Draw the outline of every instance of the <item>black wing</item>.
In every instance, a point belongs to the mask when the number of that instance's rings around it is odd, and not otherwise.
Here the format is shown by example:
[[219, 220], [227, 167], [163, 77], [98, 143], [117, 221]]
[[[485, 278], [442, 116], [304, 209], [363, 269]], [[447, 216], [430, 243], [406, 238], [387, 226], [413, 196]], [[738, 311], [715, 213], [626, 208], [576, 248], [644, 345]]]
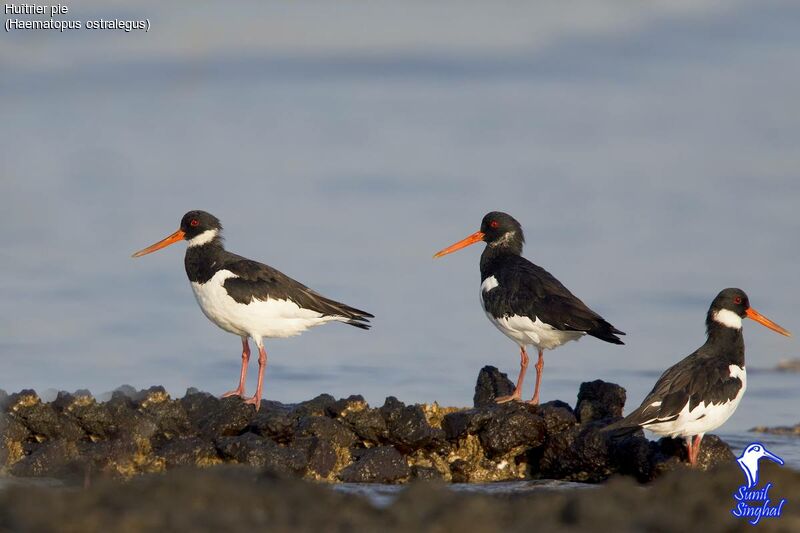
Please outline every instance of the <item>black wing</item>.
[[676, 419], [688, 402], [690, 411], [703, 401], [717, 404], [724, 403], [736, 397], [742, 385], [741, 378], [730, 376], [730, 362], [709, 351], [704, 346], [664, 372], [639, 407], [622, 420], [607, 428], [612, 429], [646, 426], [650, 423], [670, 421]]
[[225, 263], [224, 268], [238, 276], [224, 281], [224, 288], [235, 301], [245, 304], [250, 303], [253, 299], [265, 301], [271, 298], [290, 300], [302, 308], [318, 312], [325, 316], [338, 316], [348, 318], [348, 324], [364, 329], [370, 329], [368, 318], [374, 318], [372, 314], [325, 297], [268, 265], [230, 254], [230, 258]]
[[494, 275], [500, 286], [483, 294], [484, 301], [498, 316], [511, 315], [527, 316], [534, 320], [535, 317], [561, 331], [581, 331], [605, 341], [616, 344], [625, 344], [616, 336], [626, 334], [617, 329], [586, 305], [546, 270], [521, 257], [508, 260]]

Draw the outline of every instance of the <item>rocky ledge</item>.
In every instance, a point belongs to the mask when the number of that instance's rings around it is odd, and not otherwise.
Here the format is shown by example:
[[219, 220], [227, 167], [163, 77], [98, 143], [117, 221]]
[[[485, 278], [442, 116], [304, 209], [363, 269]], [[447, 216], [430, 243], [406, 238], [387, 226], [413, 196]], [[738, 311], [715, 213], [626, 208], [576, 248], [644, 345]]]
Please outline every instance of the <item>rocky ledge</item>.
[[[582, 383], [575, 408], [558, 400], [535, 406], [523, 403], [495, 404], [493, 398], [510, 393], [514, 385], [493, 366], [480, 371], [472, 409], [405, 404], [390, 396], [381, 407], [371, 408], [360, 395], [337, 400], [325, 394], [293, 406], [264, 400], [258, 413], [238, 398], [219, 398], [190, 388], [182, 399], [172, 399], [161, 386], [139, 391], [126, 387], [116, 390], [108, 401], [98, 402], [89, 393], [61, 393], [51, 402], [42, 402], [35, 392], [27, 389], [10, 395], [0, 394], [0, 472], [14, 476], [53, 477], [85, 483], [98, 478], [129, 478], [138, 474], [160, 472], [183, 466], [209, 466], [224, 463], [245, 464], [282, 475], [322, 481], [400, 483], [415, 479], [435, 479], [451, 482], [479, 482], [545, 478], [598, 483], [620, 473], [644, 483], [683, 465], [687, 455], [681, 441], [670, 439], [649, 442], [640, 432], [615, 441], [599, 430], [622, 416], [626, 390], [617, 385], [600, 381]], [[732, 461], [730, 448], [716, 436], [705, 436], [699, 459], [701, 469]]]

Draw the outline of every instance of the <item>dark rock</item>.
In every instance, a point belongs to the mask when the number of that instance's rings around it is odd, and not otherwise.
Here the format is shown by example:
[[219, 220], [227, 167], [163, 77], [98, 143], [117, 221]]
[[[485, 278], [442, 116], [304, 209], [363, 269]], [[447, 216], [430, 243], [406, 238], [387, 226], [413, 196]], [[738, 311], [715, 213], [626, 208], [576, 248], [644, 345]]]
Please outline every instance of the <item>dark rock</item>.
[[492, 406], [452, 412], [444, 416], [442, 422], [442, 427], [448, 440], [456, 440], [464, 437], [469, 434], [477, 434], [494, 415], [497, 409], [502, 407], [493, 403]]
[[37, 398], [33, 402], [30, 396], [20, 398], [11, 405], [11, 411], [13, 416], [38, 438], [50, 440], [61, 439], [74, 441], [85, 437], [84, 432], [75, 421], [56, 412], [50, 404], [41, 403]]
[[442, 481], [444, 478], [441, 472], [435, 468], [417, 465], [411, 466], [410, 473], [411, 479], [427, 481]]
[[145, 406], [152, 403], [160, 403], [170, 399], [169, 395], [163, 386], [151, 386], [150, 388], [141, 390], [136, 393], [131, 397], [134, 403], [140, 406]]
[[775, 427], [759, 426], [752, 428], [748, 431], [768, 434], [781, 435], [792, 435], [790, 436], [800, 435], [800, 424], [792, 426], [777, 426]]
[[216, 446], [223, 458], [260, 468], [264, 468], [273, 471], [295, 475], [301, 475], [305, 472], [307, 464], [307, 455], [301, 449], [290, 449], [276, 444], [269, 440], [258, 436], [252, 433], [246, 433], [240, 436], [230, 437], [221, 437], [215, 440]]
[[538, 405], [538, 414], [544, 419], [548, 434], [553, 434], [563, 431], [577, 423], [577, 418], [568, 403], [556, 400]]
[[293, 415], [288, 407], [280, 405], [268, 405], [262, 404], [261, 410], [252, 418], [246, 430], [251, 431], [280, 443], [286, 443], [290, 442], [293, 436], [295, 426], [298, 422], [297, 418]]
[[158, 433], [158, 426], [155, 421], [141, 413], [127, 396], [115, 392], [110, 400], [104, 404], [111, 416], [117, 429], [117, 435], [134, 440], [148, 440]]
[[167, 439], [171, 439], [177, 436], [189, 434], [192, 426], [187, 414], [180, 401], [172, 401], [167, 398], [156, 401], [148, 401], [141, 404], [140, 412], [155, 422], [159, 435]]
[[359, 455], [356, 462], [345, 468], [339, 475], [339, 479], [344, 482], [359, 483], [394, 483], [407, 478], [411, 473], [405, 458], [392, 446], [381, 446], [375, 448], [365, 449]]
[[495, 366], [485, 366], [480, 371], [477, 380], [473, 401], [473, 407], [479, 407], [493, 405], [496, 398], [509, 395], [513, 393], [515, 387], [513, 382], [509, 380], [506, 374], [501, 372]]
[[16, 476], [27, 477], [69, 477], [80, 473], [80, 468], [76, 464], [79, 455], [76, 443], [60, 439], [45, 442], [38, 446], [31, 454], [24, 457], [11, 468], [11, 473]]
[[656, 444], [647, 440], [641, 431], [637, 434], [629, 435], [623, 438], [612, 440], [610, 450], [610, 459], [618, 473], [635, 477], [640, 482], [647, 482], [654, 478], [656, 470], [654, 466], [658, 452]]
[[378, 409], [363, 409], [365, 410], [347, 412], [342, 419], [358, 437], [364, 441], [372, 443], [378, 443], [385, 442], [388, 438], [388, 428], [385, 420]]
[[305, 416], [325, 416], [330, 408], [337, 402], [334, 397], [328, 394], [322, 394], [312, 399], [298, 404], [297, 404], [292, 411], [294, 415], [299, 418]]
[[621, 417], [626, 399], [626, 392], [624, 388], [618, 385], [600, 380], [596, 380], [592, 382], [585, 382], [581, 384], [575, 411], [578, 421], [582, 424], [598, 420]]
[[546, 427], [544, 419], [537, 414], [537, 408], [524, 403], [510, 403], [502, 406], [496, 411], [497, 415], [490, 418], [478, 434], [482, 445], [489, 457], [496, 457], [507, 453], [518, 447], [535, 448], [543, 444], [546, 436]]
[[218, 408], [208, 413], [200, 421], [198, 425], [201, 432], [205, 435], [210, 437], [225, 436], [233, 436], [241, 434], [248, 426], [255, 415], [255, 410], [252, 405], [246, 404], [238, 397], [230, 397], [222, 399], [219, 403]]
[[306, 473], [314, 477], [323, 478], [327, 478], [333, 471], [337, 464], [338, 458], [334, 445], [330, 441], [320, 438], [312, 436], [313, 437], [302, 437], [295, 440], [289, 447], [292, 451], [297, 451], [305, 457], [305, 461], [307, 468]]
[[179, 400], [192, 426], [198, 426], [202, 420], [208, 416], [208, 414], [218, 409], [220, 400], [211, 394], [202, 392], [189, 392], [193, 390], [190, 387], [184, 397]]
[[177, 438], [168, 442], [158, 450], [157, 454], [165, 461], [167, 468], [172, 468], [180, 466], [207, 466], [219, 463], [221, 460], [213, 444], [198, 437], [187, 437], [183, 438]]
[[124, 397], [128, 398], [132, 400], [139, 394], [139, 391], [130, 385], [125, 384], [115, 389], [112, 393], [112, 398], [115, 394], [119, 397]]
[[611, 444], [606, 434], [599, 431], [599, 424], [588, 424], [581, 426], [575, 426], [564, 431], [548, 437], [541, 451], [538, 467], [538, 472], [542, 477], [572, 481], [597, 482], [607, 479], [614, 470], [610, 461], [611, 451]]
[[32, 436], [26, 427], [13, 417], [3, 412], [0, 412], [0, 472], [18, 462], [24, 455], [24, 448], [23, 444]]
[[336, 418], [344, 416], [349, 412], [358, 411], [368, 408], [368, 405], [362, 395], [352, 395], [347, 398], [340, 399], [329, 405], [326, 409], [326, 415]]
[[9, 396], [5, 390], [1, 389], [0, 390], [0, 411], [5, 411], [7, 404], [8, 406]]
[[91, 395], [73, 395], [65, 393], [60, 393], [54, 404], [64, 415], [74, 419], [91, 440], [106, 439], [117, 433], [118, 428], [115, 421], [106, 405], [97, 403]]
[[313, 416], [302, 419], [297, 426], [297, 434], [300, 436], [313, 436], [339, 447], [348, 448], [356, 442], [357, 438], [355, 434], [341, 423], [333, 419], [326, 417]]
[[[688, 466], [688, 455], [684, 439], [663, 437], [655, 445], [656, 456], [654, 460], [656, 464], [654, 468], [656, 473], [660, 475], [668, 471]], [[702, 470], [707, 470], [723, 464], [732, 463], [736, 458], [728, 445], [717, 436], [709, 434], [704, 436], [702, 440], [697, 460], [697, 467]]]
[[444, 439], [444, 432], [440, 429], [432, 428], [428, 422], [424, 412], [419, 405], [406, 406], [394, 397], [388, 397], [380, 410], [381, 414], [386, 422], [388, 433], [388, 440], [402, 450], [411, 451], [437, 443], [441, 443]]

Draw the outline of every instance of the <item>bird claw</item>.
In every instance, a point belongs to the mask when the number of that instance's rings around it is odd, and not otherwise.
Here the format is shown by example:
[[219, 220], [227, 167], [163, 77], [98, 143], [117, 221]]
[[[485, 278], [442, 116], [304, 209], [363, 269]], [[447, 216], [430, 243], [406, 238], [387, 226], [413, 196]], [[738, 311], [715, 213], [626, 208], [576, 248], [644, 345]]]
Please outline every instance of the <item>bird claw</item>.
[[244, 390], [240, 389], [236, 389], [225, 393], [221, 395], [221, 398], [225, 398], [233, 396], [237, 396], [242, 397], [244, 396]]
[[260, 404], [261, 398], [257, 396], [254, 396], [250, 398], [243, 401], [245, 402], [243, 403], [253, 405], [255, 406], [255, 410], [258, 411], [260, 407]]
[[513, 401], [518, 401], [522, 400], [520, 394], [511, 394], [513, 395], [503, 396], [495, 399], [495, 402], [499, 404], [507, 403]]

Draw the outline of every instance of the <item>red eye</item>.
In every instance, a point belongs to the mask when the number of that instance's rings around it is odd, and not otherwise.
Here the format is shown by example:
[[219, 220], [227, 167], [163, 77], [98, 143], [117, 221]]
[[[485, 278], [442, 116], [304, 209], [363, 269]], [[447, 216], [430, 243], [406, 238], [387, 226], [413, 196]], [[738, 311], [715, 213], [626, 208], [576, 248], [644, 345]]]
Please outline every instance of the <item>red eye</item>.
[[735, 305], [736, 304], [741, 304], [742, 302], [742, 298], [738, 296], [734, 298]]
[[190, 226], [195, 227], [199, 225], [199, 220], [195, 219], [192, 219], [190, 222]]
[[490, 226], [495, 229], [499, 227], [499, 223], [495, 220], [494, 220], [490, 222]]

